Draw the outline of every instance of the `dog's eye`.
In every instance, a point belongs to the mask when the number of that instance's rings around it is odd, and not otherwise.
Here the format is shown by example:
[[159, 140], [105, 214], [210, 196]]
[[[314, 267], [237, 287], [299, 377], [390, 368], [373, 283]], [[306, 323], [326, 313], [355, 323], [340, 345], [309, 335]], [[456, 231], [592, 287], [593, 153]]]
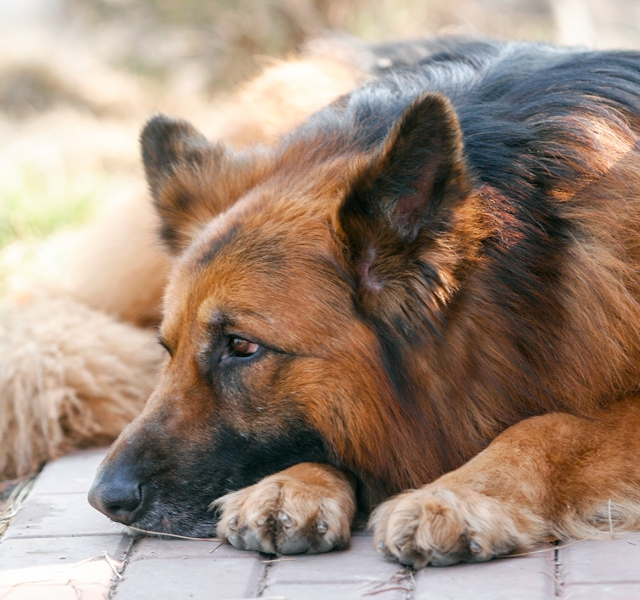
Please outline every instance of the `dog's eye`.
[[158, 337], [158, 341], [161, 346], [166, 350], [171, 357], [173, 357], [173, 352], [171, 349], [163, 339], [164, 338]]
[[229, 355], [240, 357], [247, 357], [256, 353], [260, 347], [258, 344], [249, 341], [242, 338], [232, 337], [229, 343]]

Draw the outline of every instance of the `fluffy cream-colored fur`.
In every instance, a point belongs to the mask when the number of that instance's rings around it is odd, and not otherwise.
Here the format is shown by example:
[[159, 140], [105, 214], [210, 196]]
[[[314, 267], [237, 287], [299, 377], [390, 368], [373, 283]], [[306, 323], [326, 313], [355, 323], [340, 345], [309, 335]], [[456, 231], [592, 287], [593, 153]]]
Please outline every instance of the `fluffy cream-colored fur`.
[[58, 456], [72, 448], [100, 442], [107, 443], [116, 437], [124, 425], [137, 415], [155, 384], [162, 357], [162, 351], [154, 340], [152, 333], [121, 323], [66, 296], [43, 291], [29, 295], [21, 295], [4, 304], [0, 312], [0, 478], [16, 477], [35, 471], [46, 460]]

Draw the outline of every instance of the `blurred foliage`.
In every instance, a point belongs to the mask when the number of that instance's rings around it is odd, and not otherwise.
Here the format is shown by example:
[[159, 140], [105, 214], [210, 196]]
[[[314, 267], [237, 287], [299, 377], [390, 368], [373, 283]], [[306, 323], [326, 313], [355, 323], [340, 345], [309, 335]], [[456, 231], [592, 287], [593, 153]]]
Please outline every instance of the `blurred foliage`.
[[61, 105], [67, 105], [82, 110], [89, 108], [84, 100], [72, 89], [59, 80], [55, 75], [40, 65], [21, 65], [20, 68], [15, 68], [5, 71], [0, 78], [0, 106], [4, 112], [20, 119], [34, 113], [41, 113]]
[[93, 175], [89, 176], [63, 174], [52, 177], [52, 173], [24, 166], [15, 176], [11, 182], [3, 181], [0, 185], [0, 248], [16, 242], [45, 237], [64, 226], [80, 225], [91, 215], [96, 204], [96, 199], [101, 195], [99, 186]]
[[121, 61], [142, 73], [153, 74], [161, 78], [177, 64], [196, 59], [205, 62], [209, 77], [208, 86], [213, 90], [235, 83], [251, 75], [256, 69], [255, 57], [262, 55], [282, 57], [300, 48], [305, 40], [332, 32], [346, 33], [369, 41], [416, 37], [451, 32], [551, 40], [553, 33], [553, 17], [548, 0], [181, 0], [70, 0], [75, 12], [104, 27], [111, 24], [119, 28], [119, 52]]
[[10, 180], [4, 179], [0, 181], [0, 299], [7, 290], [8, 281], [14, 274], [26, 270], [35, 259], [42, 240], [59, 231], [82, 225], [91, 217], [104, 198], [107, 185], [102, 185], [94, 172], [74, 173], [67, 171], [61, 172], [38, 168], [33, 165], [26, 165], [14, 172]]

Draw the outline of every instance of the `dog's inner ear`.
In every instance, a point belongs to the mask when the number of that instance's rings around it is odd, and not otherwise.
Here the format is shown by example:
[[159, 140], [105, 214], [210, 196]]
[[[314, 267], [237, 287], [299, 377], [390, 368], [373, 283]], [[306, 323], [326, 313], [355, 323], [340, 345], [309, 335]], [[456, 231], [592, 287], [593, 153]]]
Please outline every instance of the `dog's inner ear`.
[[470, 192], [470, 185], [465, 168], [462, 137], [455, 110], [448, 99], [440, 93], [429, 93], [415, 100], [400, 118], [384, 142], [366, 167], [354, 178], [338, 212], [339, 227], [361, 279], [361, 285], [379, 291], [384, 287], [380, 278], [373, 277], [372, 264], [378, 261], [380, 270], [387, 272], [403, 268], [390, 259], [415, 257], [427, 243], [448, 227], [452, 212]]
[[236, 152], [222, 143], [212, 144], [189, 123], [158, 114], [146, 124], [141, 135], [142, 158], [150, 191], [161, 223], [160, 236], [170, 253], [177, 254], [183, 251], [208, 221], [228, 208], [245, 192], [254, 185], [259, 175], [256, 168], [254, 157], [246, 153]]

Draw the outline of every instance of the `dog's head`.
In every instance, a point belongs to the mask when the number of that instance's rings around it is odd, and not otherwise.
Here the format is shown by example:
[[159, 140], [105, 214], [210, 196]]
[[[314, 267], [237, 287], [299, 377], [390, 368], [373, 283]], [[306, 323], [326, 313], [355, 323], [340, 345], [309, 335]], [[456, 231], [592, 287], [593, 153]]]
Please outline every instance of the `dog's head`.
[[359, 142], [356, 122], [340, 105], [334, 109], [345, 122], [332, 132], [312, 123], [277, 148], [236, 153], [221, 145], [211, 145], [187, 123], [160, 116], [149, 121], [142, 134], [143, 157], [150, 188], [162, 224], [161, 238], [175, 260], [166, 291], [160, 341], [170, 356], [157, 388], [140, 416], [124, 430], [105, 460], [90, 494], [91, 504], [115, 520], [144, 529], [200, 536], [213, 534], [215, 516], [207, 509], [214, 499], [292, 465], [307, 461], [327, 463], [351, 472], [360, 484], [362, 501], [368, 505], [404, 487], [419, 484], [436, 474], [442, 463], [440, 443], [424, 438], [430, 410], [411, 401], [414, 370], [421, 368], [415, 356], [424, 350], [459, 279], [459, 265], [473, 249], [472, 212], [465, 208], [470, 194], [457, 118], [448, 100], [439, 94], [419, 97], [375, 141]]

